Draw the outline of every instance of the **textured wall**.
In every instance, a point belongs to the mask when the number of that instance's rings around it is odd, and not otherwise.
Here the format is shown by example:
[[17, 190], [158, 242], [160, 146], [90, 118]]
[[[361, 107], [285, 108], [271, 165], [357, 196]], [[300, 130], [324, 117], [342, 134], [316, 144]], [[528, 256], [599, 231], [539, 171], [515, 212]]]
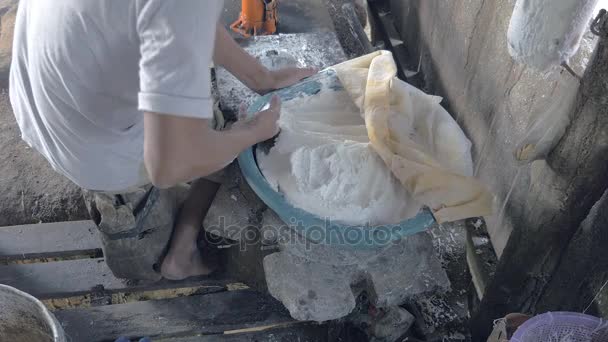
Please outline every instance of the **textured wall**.
[[[473, 154], [476, 175], [486, 183], [497, 197], [494, 215], [486, 218], [496, 251], [500, 255], [513, 228], [520, 225], [523, 217], [541, 206], [554, 201], [559, 201], [562, 194], [546, 192], [541, 198], [529, 196], [529, 188], [534, 180], [544, 175], [535, 172], [544, 161], [538, 161], [530, 166], [518, 167], [513, 158], [513, 150], [524, 134], [531, 113], [545, 109], [552, 101], [564, 95], [556, 91], [557, 82], [561, 77], [577, 84], [578, 80], [559, 69], [544, 74], [514, 63], [507, 51], [506, 34], [515, 0], [391, 0], [392, 11], [397, 19], [398, 28], [413, 57], [421, 60], [428, 91], [445, 97], [444, 104], [463, 128], [473, 143]], [[570, 63], [576, 72], [581, 74], [592, 52], [593, 38], [588, 34], [579, 53]]]

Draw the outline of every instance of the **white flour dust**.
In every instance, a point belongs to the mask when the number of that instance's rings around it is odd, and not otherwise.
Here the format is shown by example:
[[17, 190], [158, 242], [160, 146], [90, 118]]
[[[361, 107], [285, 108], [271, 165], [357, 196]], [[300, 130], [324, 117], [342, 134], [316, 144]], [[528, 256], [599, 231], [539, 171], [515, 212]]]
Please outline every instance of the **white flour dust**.
[[282, 193], [291, 204], [321, 217], [348, 224], [392, 224], [414, 216], [419, 210], [421, 206], [412, 200], [403, 187], [372, 149], [370, 145], [364, 120], [347, 93], [327, 90], [306, 98], [298, 98], [284, 103], [280, 120], [281, 133], [268, 155], [258, 150], [257, 157], [261, 171], [274, 188]]

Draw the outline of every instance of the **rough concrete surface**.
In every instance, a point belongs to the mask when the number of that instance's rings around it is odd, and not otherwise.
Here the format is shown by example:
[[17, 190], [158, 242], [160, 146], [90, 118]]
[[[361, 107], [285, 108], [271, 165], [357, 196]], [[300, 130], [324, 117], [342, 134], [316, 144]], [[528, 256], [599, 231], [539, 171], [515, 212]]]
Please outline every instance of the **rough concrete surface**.
[[55, 172], [49, 165], [45, 158], [22, 141], [20, 131], [17, 126], [9, 101], [8, 94], [5, 89], [0, 95], [0, 189], [2, 193], [0, 197], [0, 226], [45, 222], [66, 221], [88, 219], [88, 215], [82, 199], [81, 189], [62, 176]]
[[293, 318], [304, 321], [311, 320], [320, 322], [342, 318], [349, 314], [355, 307], [355, 297], [351, 288], [351, 283], [357, 270], [356, 266], [340, 266], [314, 263], [289, 253], [274, 253], [264, 258], [264, 266], [269, 292], [286, 306]]
[[[535, 173], [541, 160], [529, 166], [519, 166], [514, 162], [513, 151], [524, 134], [532, 113], [545, 109], [551, 102], [565, 95], [555, 90], [558, 80], [563, 79], [571, 83], [579, 80], [557, 68], [547, 73], [541, 73], [514, 62], [507, 51], [506, 33], [515, 1], [489, 0], [455, 1], [391, 0], [393, 14], [398, 20], [398, 28], [414, 59], [421, 59], [428, 92], [446, 97], [444, 103], [472, 141], [476, 175], [489, 186], [497, 198], [494, 214], [486, 219], [493, 244], [498, 254], [502, 253], [513, 227], [521, 226], [524, 217], [549, 202], [559, 200], [561, 193], [548, 193], [541, 198], [530, 198], [528, 189], [542, 174]], [[592, 52], [595, 39], [587, 35], [577, 56], [569, 62], [577, 73], [582, 74]]]
[[[343, 62], [346, 58], [335, 33], [331, 31], [318, 31], [320, 32], [293, 34], [282, 34], [270, 36], [261, 36], [239, 41], [246, 51], [257, 58], [264, 65], [270, 69], [276, 69], [289, 66], [306, 67], [315, 67], [321, 69]], [[260, 97], [260, 96], [249, 89], [223, 68], [219, 67], [216, 71], [217, 83], [222, 111], [237, 112], [242, 105], [247, 107]]]

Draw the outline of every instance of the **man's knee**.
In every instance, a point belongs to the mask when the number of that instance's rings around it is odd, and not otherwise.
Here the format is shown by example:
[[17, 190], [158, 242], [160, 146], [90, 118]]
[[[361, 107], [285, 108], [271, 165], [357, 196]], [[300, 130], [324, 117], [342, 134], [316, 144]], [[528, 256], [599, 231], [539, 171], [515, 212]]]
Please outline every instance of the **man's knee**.
[[101, 192], [86, 192], [85, 198], [91, 217], [97, 225], [101, 235], [104, 255], [107, 264], [116, 277], [134, 279], [157, 280], [161, 278], [156, 266], [165, 251], [172, 233], [174, 218], [180, 203], [179, 195], [185, 192], [178, 189], [159, 189], [147, 186], [135, 191], [121, 194], [112, 194]]

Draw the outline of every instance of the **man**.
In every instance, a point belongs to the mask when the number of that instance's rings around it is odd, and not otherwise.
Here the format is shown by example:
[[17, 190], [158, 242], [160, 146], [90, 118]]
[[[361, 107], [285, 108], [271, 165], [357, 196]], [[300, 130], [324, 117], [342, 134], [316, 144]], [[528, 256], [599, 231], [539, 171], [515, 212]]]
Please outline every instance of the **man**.
[[[161, 275], [172, 280], [210, 273], [214, 267], [198, 252], [196, 241], [203, 220], [219, 184], [203, 178], [225, 167], [245, 148], [276, 135], [280, 106], [279, 98], [273, 98], [269, 108], [248, 121], [238, 122], [228, 130], [216, 131], [210, 127], [213, 116], [210, 74], [210, 63], [223, 66], [246, 85], [260, 94], [292, 84], [316, 72], [312, 69], [289, 68], [277, 71], [269, 71], [237, 45], [218, 20], [223, 4], [222, 0], [57, 0], [51, 1], [21, 0], [16, 21], [10, 82], [10, 98], [24, 140], [46, 157], [53, 168], [86, 190], [87, 205], [102, 234], [105, 258], [112, 271], [119, 277], [157, 280]], [[171, 187], [194, 180], [175, 220], [177, 192]], [[170, 246], [158, 270], [153, 268], [164, 253], [170, 236]]]

